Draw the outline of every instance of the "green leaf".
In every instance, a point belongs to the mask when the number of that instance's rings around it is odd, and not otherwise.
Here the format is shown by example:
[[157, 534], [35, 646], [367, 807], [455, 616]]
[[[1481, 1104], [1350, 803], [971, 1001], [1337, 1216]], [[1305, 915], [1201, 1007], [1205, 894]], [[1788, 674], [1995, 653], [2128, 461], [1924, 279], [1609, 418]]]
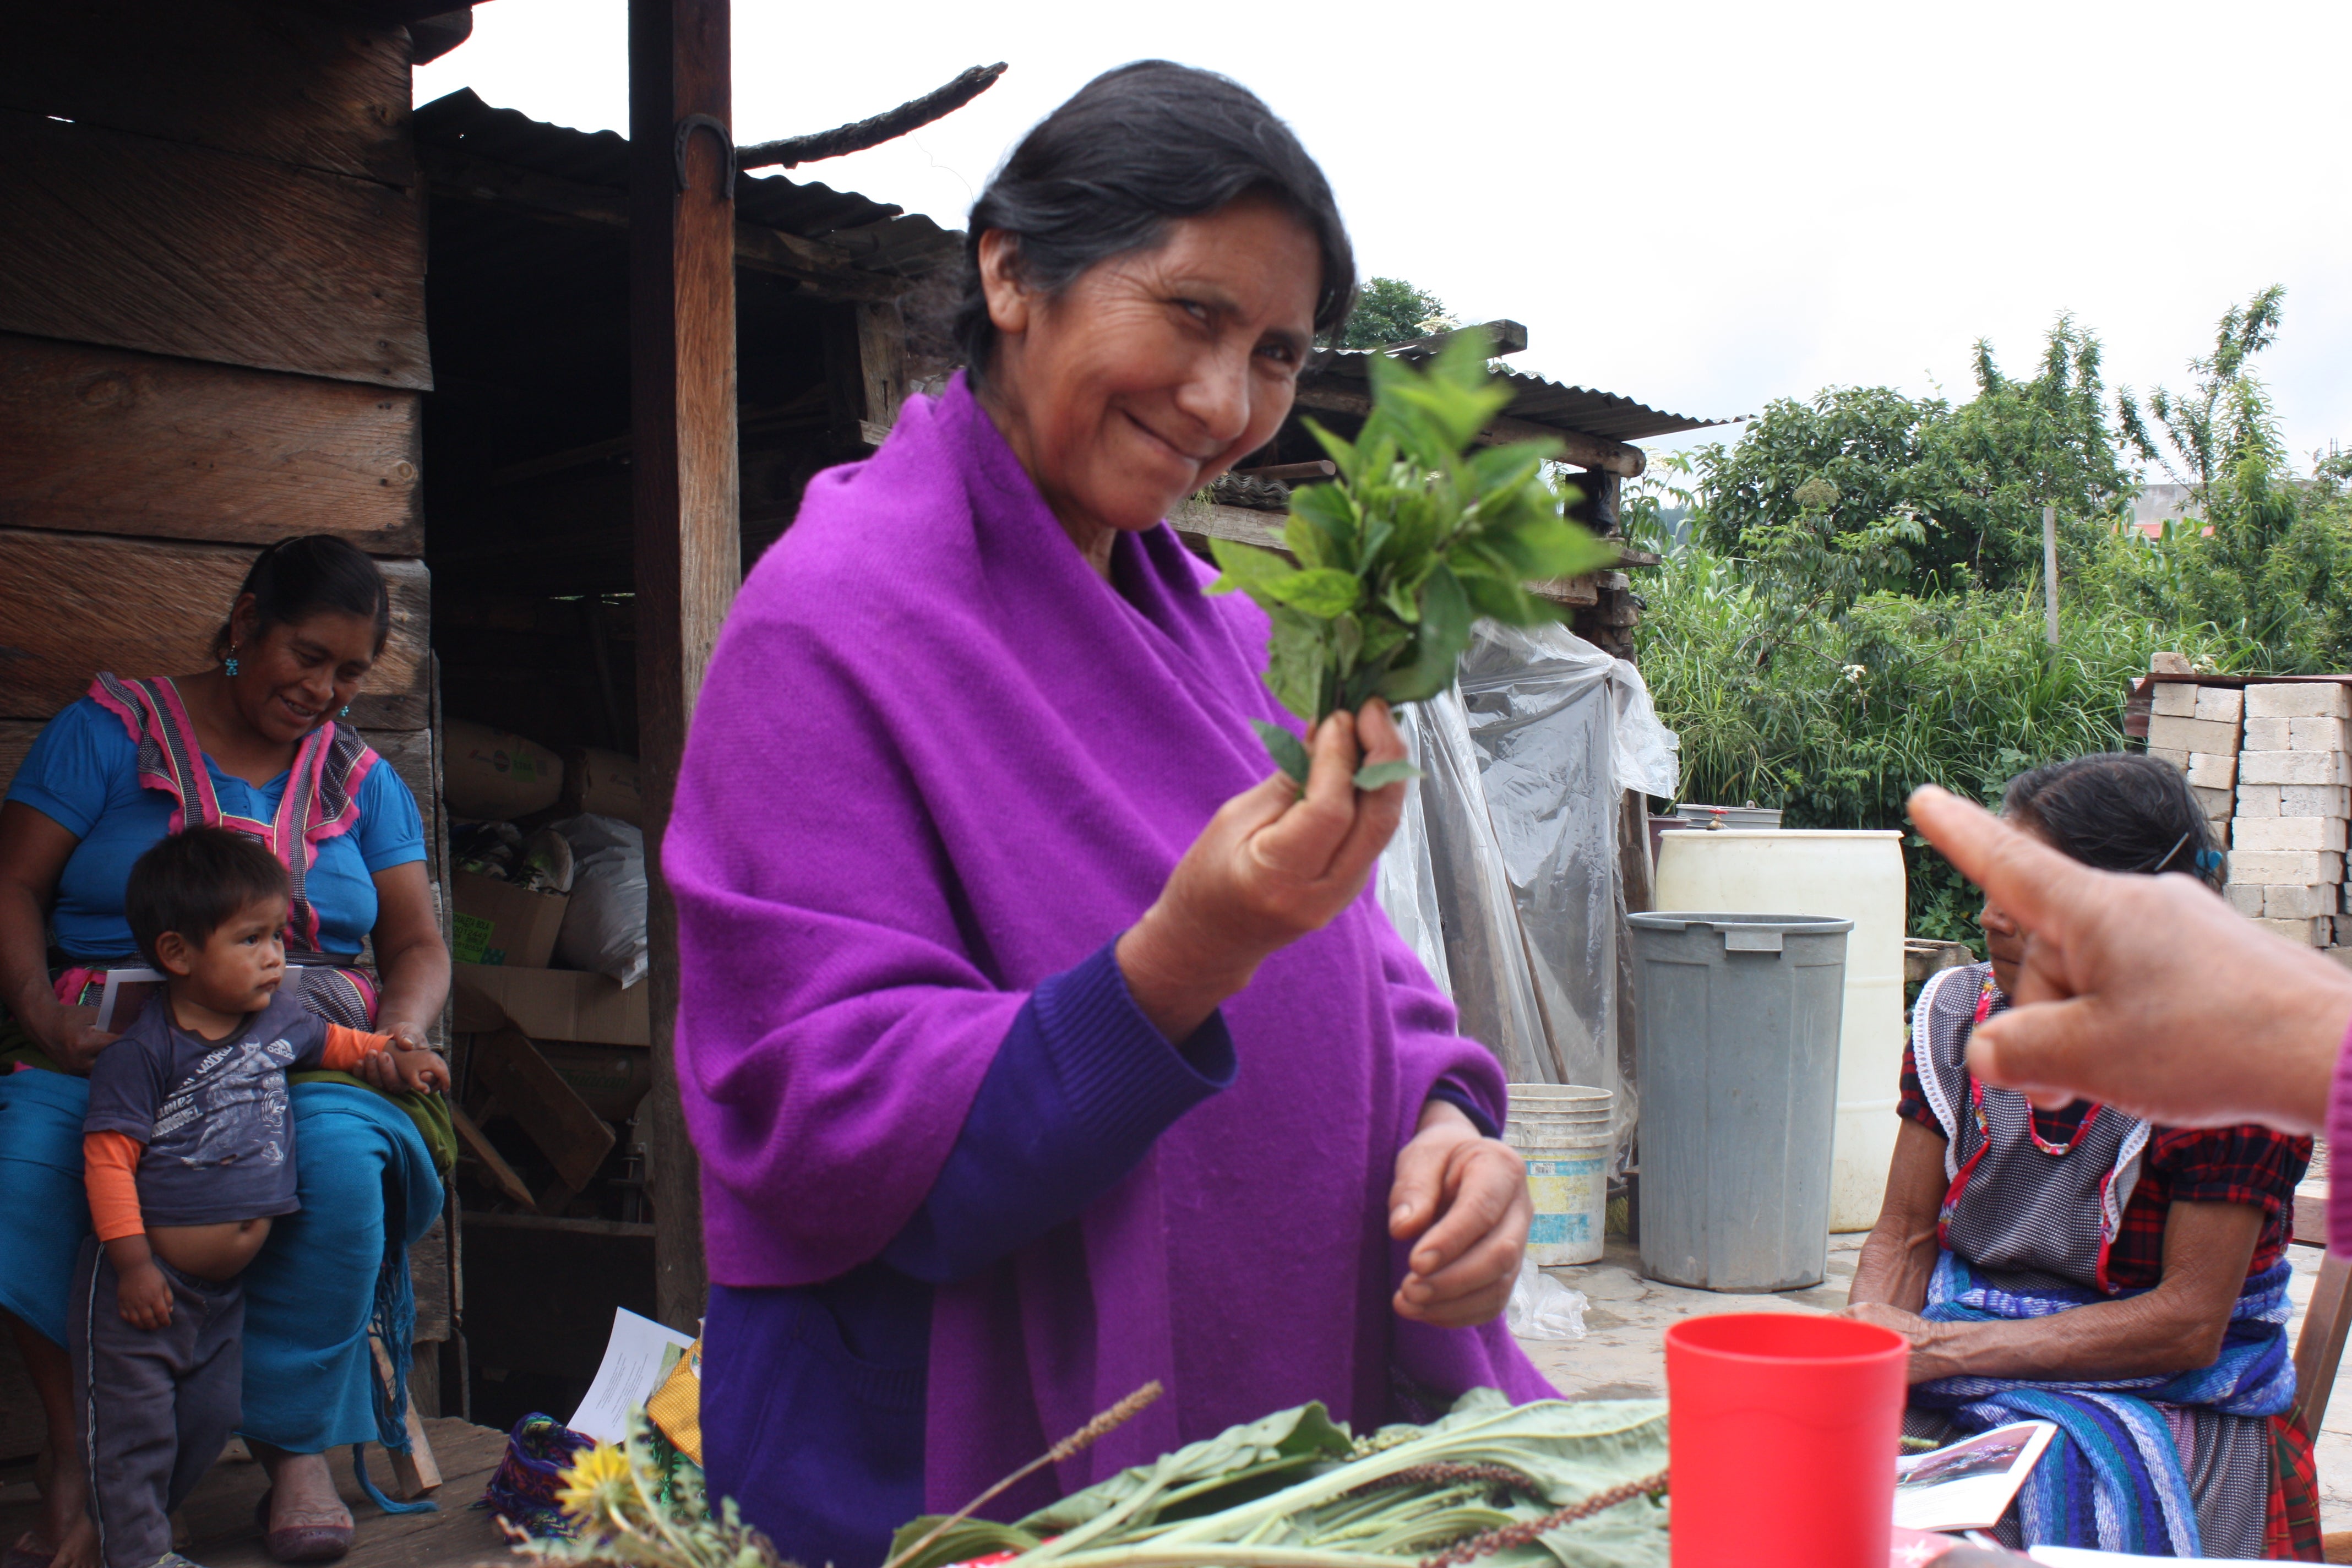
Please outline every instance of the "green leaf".
[[1335, 434], [1313, 418], [1302, 416], [1301, 424], [1322, 447], [1339, 469], [1341, 482], [1351, 485], [1355, 483], [1362, 468], [1359, 445]]
[[1409, 761], [1399, 760], [1360, 767], [1354, 777], [1355, 787], [1363, 791], [1377, 790], [1391, 783], [1419, 779], [1423, 773]]
[[1472, 622], [1471, 608], [1462, 583], [1449, 568], [1441, 565], [1433, 571], [1422, 595], [1422, 618], [1415, 640], [1414, 660], [1411, 665], [1391, 670], [1377, 688], [1380, 694], [1393, 703], [1423, 700], [1444, 689], [1453, 680], [1460, 655], [1466, 645]]
[[1322, 716], [1317, 705], [1321, 692], [1324, 653], [1324, 624], [1296, 610], [1276, 605], [1268, 610], [1273, 627], [1270, 641], [1269, 667], [1264, 679], [1272, 693], [1288, 710], [1311, 724]]
[[1205, 591], [1210, 594], [1225, 594], [1239, 589], [1251, 592], [1254, 598], [1260, 588], [1295, 574], [1298, 569], [1277, 552], [1213, 536], [1208, 540], [1212, 556], [1221, 569], [1221, 574]]
[[1292, 491], [1290, 519], [1285, 529], [1286, 542], [1304, 564], [1311, 566], [1357, 566], [1357, 521], [1355, 508], [1345, 490], [1336, 484], [1318, 483]]
[[1517, 492], [1531, 487], [1541, 491], [1540, 478], [1543, 463], [1557, 453], [1556, 442], [1549, 451], [1542, 443], [1524, 442], [1483, 448], [1470, 455], [1464, 464], [1471, 478], [1478, 494]]
[[1303, 789], [1307, 781], [1310, 765], [1308, 752], [1299, 738], [1283, 726], [1263, 720], [1251, 720], [1251, 724], [1278, 768]]
[[1574, 576], [1615, 566], [1621, 555], [1617, 545], [1600, 540], [1577, 524], [1546, 517], [1538, 519], [1512, 531], [1510, 535], [1526, 574], [1530, 578], [1546, 579]]
[[1353, 573], [1330, 567], [1299, 571], [1263, 584], [1265, 593], [1275, 601], [1327, 621], [1352, 610], [1362, 598], [1362, 583]]

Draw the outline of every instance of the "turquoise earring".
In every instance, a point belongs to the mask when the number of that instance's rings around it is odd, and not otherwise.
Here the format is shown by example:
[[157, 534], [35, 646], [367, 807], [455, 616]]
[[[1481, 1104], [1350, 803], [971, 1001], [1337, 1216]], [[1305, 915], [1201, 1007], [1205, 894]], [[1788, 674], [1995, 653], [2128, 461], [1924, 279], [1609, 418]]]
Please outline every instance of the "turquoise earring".
[[236, 646], [234, 644], [225, 662], [225, 672], [227, 677], [234, 679], [239, 674], [239, 661], [236, 656]]
[[340, 717], [345, 719], [350, 717], [351, 710], [350, 707], [347, 703], [340, 710]]

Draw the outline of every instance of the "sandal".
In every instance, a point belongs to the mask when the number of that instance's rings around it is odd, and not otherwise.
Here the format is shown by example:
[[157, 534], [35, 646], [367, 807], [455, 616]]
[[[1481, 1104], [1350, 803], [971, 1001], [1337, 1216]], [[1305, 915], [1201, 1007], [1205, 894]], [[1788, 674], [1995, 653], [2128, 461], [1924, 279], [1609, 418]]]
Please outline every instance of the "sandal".
[[355, 1532], [353, 1525], [300, 1525], [273, 1531], [269, 1526], [270, 1502], [275, 1489], [267, 1489], [257, 1501], [256, 1526], [263, 1532], [265, 1548], [270, 1557], [281, 1563], [304, 1563], [333, 1561], [346, 1555], [352, 1543]]

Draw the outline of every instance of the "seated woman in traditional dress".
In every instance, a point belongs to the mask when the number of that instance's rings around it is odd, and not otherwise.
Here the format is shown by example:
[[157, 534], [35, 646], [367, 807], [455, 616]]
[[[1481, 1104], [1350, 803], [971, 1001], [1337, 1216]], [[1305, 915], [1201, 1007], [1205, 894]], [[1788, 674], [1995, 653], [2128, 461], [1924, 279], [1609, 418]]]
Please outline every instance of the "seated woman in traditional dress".
[[[257, 837], [287, 864], [294, 890], [286, 945], [310, 1009], [332, 1022], [421, 1043], [446, 997], [451, 970], [431, 900], [420, 810], [406, 786], [348, 722], [349, 704], [384, 648], [391, 606], [381, 570], [340, 537], [316, 535], [286, 540], [257, 557], [220, 628], [214, 668], [179, 678], [101, 676], [35, 741], [0, 804], [0, 1321], [12, 1329], [47, 1415], [44, 1524], [6, 1548], [6, 1568], [94, 1568], [97, 1539], [86, 1513], [65, 1343], [69, 1274], [89, 1223], [80, 1158], [90, 1063], [113, 1037], [94, 1027], [107, 968], [143, 966], [123, 912], [130, 866], [158, 840], [193, 826], [225, 826]], [[242, 1431], [273, 1481], [264, 1509], [268, 1549], [283, 1562], [341, 1556], [353, 1531], [324, 1461], [328, 1448], [399, 1436], [367, 1342], [373, 1318], [406, 1364], [406, 1247], [434, 1222], [455, 1150], [446, 1107], [433, 1095], [390, 1099], [348, 1073], [300, 1072], [289, 1096], [299, 1135], [299, 1212], [281, 1220], [245, 1277], [247, 1298]]]
[[[2293, 1197], [2313, 1144], [2259, 1126], [2175, 1130], [2084, 1101], [2050, 1111], [1970, 1077], [1964, 1055], [1974, 1026], [2007, 1008], [2023, 949], [2020, 928], [1989, 898], [1979, 917], [1991, 960], [1934, 975], [1919, 994], [1902, 1079], [1901, 1128], [1882, 1215], [1863, 1252], [1849, 1311], [1905, 1333], [1912, 1342], [1910, 1434], [1937, 1440], [2024, 1418], [2053, 1420], [2060, 1431], [2000, 1527], [2011, 1544], [2056, 1543], [2161, 1555], [2318, 1559], [2310, 1442], [2284, 1418], [2295, 1387], [2286, 1335]], [[2151, 756], [2097, 755], [2036, 768], [2011, 784], [2003, 814], [2011, 824], [2084, 864], [2112, 871], [2185, 872], [2219, 886], [2221, 859], [2182, 774]]]

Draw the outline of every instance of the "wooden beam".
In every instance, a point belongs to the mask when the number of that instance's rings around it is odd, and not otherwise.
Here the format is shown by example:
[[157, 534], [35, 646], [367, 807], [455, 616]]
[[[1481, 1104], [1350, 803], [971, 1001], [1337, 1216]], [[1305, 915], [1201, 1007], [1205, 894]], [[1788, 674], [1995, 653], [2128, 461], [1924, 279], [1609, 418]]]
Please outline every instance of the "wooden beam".
[[[541, 219], [603, 228], [627, 227], [631, 210], [628, 194], [604, 186], [572, 181], [430, 145], [419, 149], [419, 159], [435, 196], [519, 211]], [[832, 245], [758, 224], [739, 221], [734, 229], [734, 258], [740, 266], [793, 279], [814, 297], [829, 300], [887, 301], [908, 292], [912, 280], [863, 270], [848, 252]]]
[[377, 554], [421, 555], [421, 394], [0, 333], [0, 525], [261, 544], [300, 533], [334, 532]]
[[76, 0], [9, 7], [6, 47], [0, 49], [0, 107], [399, 186], [414, 182], [414, 160], [407, 133], [412, 92], [409, 42], [391, 25], [371, 27], [353, 19], [224, 0]]
[[[211, 644], [256, 554], [252, 548], [0, 528], [0, 719], [46, 720], [85, 694], [95, 674], [102, 669], [128, 677], [185, 674], [213, 666]], [[364, 729], [415, 730], [427, 724], [429, 574], [421, 560], [382, 560], [392, 604], [392, 625], [385, 649], [352, 705], [352, 720]]]
[[[1645, 468], [1645, 458], [1639, 447], [1581, 433], [1562, 430], [1502, 415], [1491, 421], [1481, 438], [1492, 444], [1533, 440], [1547, 440], [1560, 447], [1562, 460], [1585, 468], [1599, 468], [1626, 478], [1637, 477]], [[1327, 386], [1301, 386], [1295, 395], [1295, 406], [1304, 409], [1368, 416], [1373, 405], [1370, 394]]]
[[[646, 1114], [649, 1189], [656, 1218], [656, 1316], [676, 1329], [692, 1331], [707, 1297], [697, 1159], [685, 1125], [673, 1053], [678, 988], [677, 918], [657, 864], [691, 715], [712, 647], [740, 580], [734, 272], [737, 229], [728, 174], [731, 162], [730, 16], [728, 0], [630, 0], [632, 315], [631, 319], [639, 737], [647, 866], [654, 1087]], [[685, 190], [679, 190], [675, 148], [685, 129]], [[713, 129], [688, 130], [698, 115]]]
[[465, 1110], [452, 1105], [451, 1113], [454, 1129], [464, 1152], [482, 1166], [491, 1181], [506, 1197], [532, 1213], [537, 1211], [537, 1199]]
[[550, 1161], [562, 1184], [575, 1194], [588, 1186], [616, 1140], [614, 1132], [520, 1030], [510, 1026], [475, 1037], [468, 1068], [473, 1083], [488, 1090], [502, 1111], [512, 1117]]
[[412, 190], [10, 110], [0, 113], [0, 330], [257, 368], [420, 390], [431, 389], [424, 308], [425, 249], [422, 199]]

